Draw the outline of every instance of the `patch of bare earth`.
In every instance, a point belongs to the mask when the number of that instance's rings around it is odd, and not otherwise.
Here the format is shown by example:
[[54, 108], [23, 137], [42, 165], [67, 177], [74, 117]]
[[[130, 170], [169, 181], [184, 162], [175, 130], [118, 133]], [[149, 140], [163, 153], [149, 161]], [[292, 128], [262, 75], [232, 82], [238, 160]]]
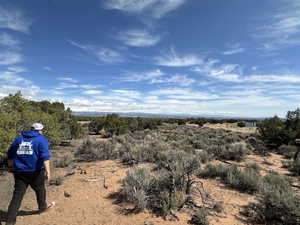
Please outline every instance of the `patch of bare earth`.
[[222, 129], [231, 131], [235, 132], [248, 133], [255, 133], [257, 132], [257, 128], [255, 127], [238, 127], [237, 123], [232, 123], [214, 124], [207, 123], [202, 126], [205, 127], [216, 129]]
[[[120, 180], [126, 176], [126, 172], [129, 168], [122, 165], [114, 161], [104, 161], [93, 163], [79, 163], [79, 168], [74, 175], [66, 178], [64, 182], [61, 186], [48, 186], [48, 201], [54, 201], [58, 204], [47, 213], [42, 214], [24, 215], [18, 216], [18, 224], [29, 225], [77, 225], [81, 224], [90, 225], [142, 225], [145, 221], [152, 222], [155, 224], [168, 225], [174, 224], [179, 225], [186, 225], [191, 217], [190, 211], [185, 209], [176, 213], [180, 220], [178, 221], [167, 221], [148, 212], [144, 212], [136, 214], [131, 214], [130, 211], [134, 207], [129, 204], [122, 204], [116, 203], [116, 200], [109, 197], [112, 194], [119, 191], [121, 187]], [[242, 193], [229, 189], [217, 180], [211, 179], [201, 179], [204, 185], [205, 190], [213, 200], [221, 202], [224, 209], [224, 213], [209, 217], [211, 225], [233, 225], [244, 224], [242, 220], [238, 219], [238, 215], [244, 205], [254, 200], [254, 196]], [[28, 189], [22, 204], [21, 211], [29, 213], [37, 209], [36, 202], [34, 194], [32, 190]], [[6, 204], [2, 205], [6, 208], [11, 195], [10, 191]], [[7, 180], [12, 181], [12, 175], [6, 176]], [[71, 194], [71, 197], [65, 197], [65, 193]], [[86, 171], [86, 174], [81, 174], [82, 169]]]
[[[179, 217], [179, 221], [168, 221], [154, 215], [150, 212], [144, 212], [136, 214], [130, 213], [134, 207], [130, 204], [118, 203], [116, 199], [109, 197], [114, 193], [118, 192], [121, 187], [120, 180], [124, 178], [130, 167], [124, 166], [116, 161], [106, 161], [87, 163], [76, 163], [75, 175], [66, 177], [62, 185], [58, 186], [48, 186], [47, 191], [48, 201], [55, 201], [57, 205], [49, 211], [43, 214], [34, 214], [30, 213], [37, 209], [35, 197], [33, 191], [29, 188], [24, 198], [21, 208], [22, 213], [18, 218], [17, 224], [24, 225], [112, 225], [143, 225], [146, 221], [151, 222], [155, 225], [187, 225], [188, 221], [191, 217], [191, 211], [187, 209], [183, 209], [179, 212], [173, 212]], [[217, 179], [199, 179], [203, 184], [205, 192], [215, 201], [221, 202], [224, 212], [209, 216], [210, 225], [240, 225], [247, 224], [240, 215], [244, 206], [251, 202], [255, 201], [255, 196], [239, 192], [227, 187]], [[265, 171], [273, 170], [283, 174], [288, 174], [287, 170], [281, 167], [283, 158], [275, 153], [267, 157], [263, 157], [255, 155], [249, 155], [243, 163], [229, 162], [244, 165], [247, 163], [256, 163]], [[13, 178], [10, 173], [4, 176], [0, 176], [0, 216], [4, 214], [12, 194]], [[72, 151], [82, 143], [82, 140], [73, 141], [71, 147], [58, 148], [53, 155], [55, 157], [60, 157], [69, 151]], [[59, 169], [55, 168], [53, 175], [65, 175], [69, 169]], [[195, 200], [201, 204], [201, 197], [196, 195]], [[93, 136], [98, 141], [101, 137]], [[197, 182], [198, 188], [202, 187]], [[67, 198], [66, 194], [71, 194]], [[86, 174], [82, 172], [86, 170]]]

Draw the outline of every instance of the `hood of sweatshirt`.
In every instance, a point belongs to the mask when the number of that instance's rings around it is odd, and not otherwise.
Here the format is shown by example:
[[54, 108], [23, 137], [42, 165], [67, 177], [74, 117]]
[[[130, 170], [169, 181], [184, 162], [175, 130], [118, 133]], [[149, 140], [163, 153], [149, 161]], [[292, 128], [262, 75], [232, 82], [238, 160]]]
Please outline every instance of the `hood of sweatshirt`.
[[29, 131], [25, 131], [24, 130], [23, 135], [25, 138], [27, 137], [30, 138], [31, 137], [35, 137], [40, 136], [40, 133], [38, 131], [28, 130]]

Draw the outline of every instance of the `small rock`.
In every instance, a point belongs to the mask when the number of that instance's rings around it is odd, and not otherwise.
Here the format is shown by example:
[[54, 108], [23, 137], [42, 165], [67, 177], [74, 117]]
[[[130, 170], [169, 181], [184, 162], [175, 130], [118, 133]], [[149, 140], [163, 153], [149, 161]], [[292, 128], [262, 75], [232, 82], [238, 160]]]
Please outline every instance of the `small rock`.
[[64, 195], [66, 198], [71, 197], [71, 194], [65, 191], [64, 190]]

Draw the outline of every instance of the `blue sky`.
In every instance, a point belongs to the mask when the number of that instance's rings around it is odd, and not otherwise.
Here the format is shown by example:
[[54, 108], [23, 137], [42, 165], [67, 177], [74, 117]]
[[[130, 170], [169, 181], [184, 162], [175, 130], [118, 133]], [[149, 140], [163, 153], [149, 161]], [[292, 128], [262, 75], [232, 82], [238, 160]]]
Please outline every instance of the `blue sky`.
[[38, 100], [43, 99], [63, 102], [74, 111], [125, 112], [138, 112], [172, 114], [192, 114], [230, 116], [261, 117], [277, 115], [284, 116], [288, 110], [293, 110], [299, 107], [300, 93], [300, 0], [229, 0], [225, 1], [215, 0], [47, 0], [0, 0], [0, 98], [20, 90], [26, 98]]

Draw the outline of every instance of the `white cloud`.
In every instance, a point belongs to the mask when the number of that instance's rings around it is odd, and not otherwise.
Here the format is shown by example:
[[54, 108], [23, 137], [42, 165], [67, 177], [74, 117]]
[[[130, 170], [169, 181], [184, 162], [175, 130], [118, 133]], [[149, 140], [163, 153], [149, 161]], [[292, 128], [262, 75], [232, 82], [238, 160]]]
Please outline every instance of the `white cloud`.
[[0, 52], [0, 65], [11, 65], [19, 63], [22, 61], [22, 56], [18, 53], [10, 51], [3, 51], [5, 52]]
[[73, 83], [78, 83], [78, 80], [75, 79], [71, 77], [58, 77], [57, 79], [61, 81]]
[[108, 48], [104, 48], [98, 47], [91, 45], [85, 45], [75, 42], [71, 40], [67, 40], [71, 45], [75, 46], [92, 55], [99, 61], [103, 63], [107, 63], [112, 64], [117, 63], [121, 63], [125, 61], [125, 59], [119, 52]]
[[12, 36], [6, 33], [0, 33], [0, 45], [8, 46], [9, 47], [14, 48], [18, 48], [18, 47], [20, 43], [20, 41]]
[[132, 73], [128, 75], [125, 77], [121, 78], [122, 81], [129, 82], [135, 82], [146, 81], [150, 81], [159, 77], [163, 76], [165, 74], [159, 69], [155, 70], [146, 72], [136, 73]]
[[57, 90], [53, 89], [49, 89], [51, 90], [48, 90], [50, 94], [55, 95], [62, 95], [65, 93], [62, 91]]
[[241, 47], [239, 43], [234, 43], [236, 44], [229, 44], [228, 47], [229, 47], [228, 50], [227, 50], [221, 53], [224, 55], [232, 55], [241, 53], [245, 51], [245, 49]]
[[116, 94], [119, 96], [126, 97], [130, 98], [139, 99], [143, 96], [142, 95], [140, 92], [131, 90], [114, 90], [112, 91], [115, 95]]
[[149, 31], [144, 30], [140, 30], [134, 29], [136, 30], [130, 30], [123, 32], [119, 33], [119, 35], [115, 38], [119, 40], [120, 40], [126, 44], [126, 45], [136, 47], [147, 47], [155, 45], [161, 40], [161, 37], [157, 35], [153, 35], [148, 32]]
[[99, 60], [102, 61], [106, 63], [119, 63], [124, 62], [125, 59], [123, 57], [120, 53], [111, 49], [107, 48], [100, 48], [102, 49], [95, 50], [94, 53]]
[[74, 83], [70, 83], [62, 82], [63, 83], [59, 83], [57, 87], [55, 87], [56, 90], [69, 89], [75, 89], [79, 87], [80, 86]]
[[155, 58], [156, 64], [158, 65], [170, 67], [185, 67], [192, 66], [196, 65], [203, 64], [203, 60], [197, 56], [192, 54], [181, 56], [177, 55], [177, 54], [174, 49], [171, 49], [171, 50], [169, 53], [162, 57], [160, 56]]
[[285, 5], [280, 9], [279, 8], [278, 13], [272, 15], [272, 17], [267, 19], [267, 22], [264, 22], [264, 25], [259, 27], [253, 36], [258, 39], [262, 40], [263, 50], [273, 51], [285, 47], [299, 46], [300, 44], [300, 5], [299, 1], [290, 0], [286, 0], [281, 2]]
[[11, 66], [7, 68], [8, 70], [16, 73], [21, 73], [27, 71], [26, 68], [19, 66]]
[[208, 76], [217, 79], [230, 82], [240, 82], [240, 75], [242, 72], [242, 70], [240, 66], [236, 64], [224, 64], [218, 65], [220, 64], [219, 60], [209, 59], [209, 60], [201, 65], [194, 68], [193, 67], [193, 71], [198, 72], [206, 76]]
[[152, 91], [149, 94], [153, 96], [162, 96], [166, 98], [169, 98], [181, 100], [187, 99], [198, 100], [206, 100], [215, 99], [219, 97], [215, 94], [210, 94], [205, 92], [201, 92], [190, 89], [180, 89], [176, 88], [174, 89], [160, 89]]
[[106, 0], [105, 3], [105, 7], [109, 9], [113, 9], [131, 13], [136, 13], [149, 12], [152, 17], [156, 18], [160, 18], [167, 14], [168, 13], [175, 10], [185, 3], [188, 0]]
[[159, 4], [157, 4], [157, 7], [153, 12], [154, 17], [159, 18], [163, 17], [165, 15], [170, 12], [175, 10], [185, 3], [188, 0], [161, 0]]
[[276, 75], [268, 74], [266, 75], [251, 75], [244, 78], [245, 81], [256, 82], [267, 82], [288, 83], [300, 83], [300, 73], [299, 75], [293, 74], [286, 74]]
[[13, 9], [3, 8], [1, 5], [0, 7], [0, 28], [4, 28], [25, 33], [29, 33], [29, 30], [32, 23], [32, 20], [28, 18], [22, 10], [18, 9]]
[[176, 84], [180, 86], [188, 86], [196, 82], [196, 80], [191, 78], [188, 78], [187, 75], [182, 75], [176, 74], [178, 75], [174, 75], [167, 78], [155, 78], [150, 81], [150, 83], [154, 84], [157, 83], [162, 83], [166, 84], [167, 83], [171, 83]]
[[137, 13], [137, 12], [141, 12], [146, 9], [152, 6], [157, 2], [160, 0], [107, 0], [105, 6], [106, 8], [111, 9], [121, 10], [121, 11]]
[[43, 69], [48, 71], [52, 71], [52, 68], [48, 66], [44, 66]]
[[160, 83], [165, 84], [170, 84], [170, 83], [179, 85], [180, 86], [188, 86], [194, 83], [195, 83], [195, 79], [190, 78], [186, 75], [182, 75], [178, 74], [170, 76], [168, 76], [159, 69], [151, 71], [138, 73], [134, 73], [130, 74], [125, 77], [121, 78], [122, 81], [127, 82], [138, 82], [145, 81], [149, 84], [156, 84]]
[[1, 96], [10, 94], [14, 93], [18, 91], [21, 91], [24, 96], [30, 98], [37, 95], [40, 91], [39, 87], [33, 84], [33, 82], [17, 74], [16, 72], [6, 70], [8, 71], [4, 71], [0, 72], [0, 94]]
[[102, 93], [102, 91], [98, 90], [88, 90], [81, 92], [86, 95], [97, 95]]
[[254, 83], [260, 82], [261, 83], [300, 83], [300, 74], [254, 74], [244, 75], [241, 67], [237, 64], [220, 64], [219, 60], [214, 60], [210, 59], [202, 65], [194, 67], [191, 71], [198, 72], [203, 75], [216, 79], [223, 81], [241, 83], [249, 82]]
[[98, 84], [100, 85], [94, 84], [83, 84], [79, 86], [81, 87], [79, 88], [88, 89], [94, 89], [101, 88], [104, 86], [102, 85]]

